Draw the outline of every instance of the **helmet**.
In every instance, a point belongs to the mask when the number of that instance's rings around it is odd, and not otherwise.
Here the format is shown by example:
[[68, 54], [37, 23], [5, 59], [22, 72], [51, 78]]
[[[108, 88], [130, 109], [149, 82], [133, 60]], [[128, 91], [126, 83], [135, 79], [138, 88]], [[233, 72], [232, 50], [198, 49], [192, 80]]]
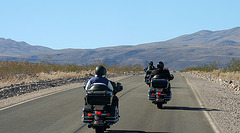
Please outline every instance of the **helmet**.
[[164, 64], [161, 60], [157, 65], [157, 68], [159, 68], [163, 69], [164, 68]]
[[95, 74], [98, 76], [106, 75], [107, 70], [106, 69], [105, 67], [100, 65], [101, 66], [97, 66], [95, 70]]
[[151, 61], [150, 60], [149, 65], [153, 66], [153, 62]]

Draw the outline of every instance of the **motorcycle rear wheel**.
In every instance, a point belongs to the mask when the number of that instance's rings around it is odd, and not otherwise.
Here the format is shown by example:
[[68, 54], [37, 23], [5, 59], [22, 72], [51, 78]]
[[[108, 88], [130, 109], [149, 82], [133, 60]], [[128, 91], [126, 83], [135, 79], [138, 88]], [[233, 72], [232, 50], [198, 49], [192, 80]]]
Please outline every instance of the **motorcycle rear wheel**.
[[163, 103], [157, 103], [157, 107], [160, 109], [164, 108], [163, 107]]
[[95, 130], [96, 133], [104, 133], [104, 127], [100, 126], [101, 127], [96, 127]]

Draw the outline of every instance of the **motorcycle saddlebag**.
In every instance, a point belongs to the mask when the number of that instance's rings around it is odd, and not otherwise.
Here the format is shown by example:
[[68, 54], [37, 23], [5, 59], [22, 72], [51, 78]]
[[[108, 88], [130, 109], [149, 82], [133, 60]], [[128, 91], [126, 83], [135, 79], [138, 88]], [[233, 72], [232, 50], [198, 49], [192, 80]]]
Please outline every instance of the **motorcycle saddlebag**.
[[169, 84], [169, 81], [165, 79], [152, 79], [151, 83], [151, 87], [156, 88], [168, 88]]

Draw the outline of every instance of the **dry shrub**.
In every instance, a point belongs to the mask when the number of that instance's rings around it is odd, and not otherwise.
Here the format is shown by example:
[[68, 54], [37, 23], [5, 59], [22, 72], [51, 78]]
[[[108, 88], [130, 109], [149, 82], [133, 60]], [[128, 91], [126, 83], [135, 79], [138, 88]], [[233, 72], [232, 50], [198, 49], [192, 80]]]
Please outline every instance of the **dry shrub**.
[[63, 78], [67, 78], [82, 77], [86, 75], [93, 74], [93, 72], [91, 71], [82, 71], [80, 72], [56, 72], [46, 73], [42, 73], [31, 75], [17, 75], [11, 78], [11, 80], [7, 79], [4, 79], [0, 80], [0, 87], [8, 86], [12, 84], [19, 84], [25, 82], [23, 83], [35, 82], [41, 80], [51, 80]]
[[86, 66], [83, 65], [81, 66], [74, 64], [66, 64], [64, 65], [47, 63], [49, 62], [48, 58], [47, 60], [44, 60], [39, 63], [31, 63], [26, 60], [22, 60], [21, 62], [11, 61], [0, 61], [0, 87], [12, 85], [10, 84], [19, 84], [24, 82], [26, 83], [31, 82], [35, 82], [39, 80], [49, 80], [63, 78], [81, 77], [82, 76], [91, 74], [94, 75], [94, 71], [90, 70], [95, 70], [96, 66], [101, 65], [105, 66], [107, 68], [108, 72], [107, 74], [118, 74], [135, 71], [134, 72], [143, 70], [143, 67], [140, 65], [120, 65], [116, 64], [116, 63], [111, 66], [109, 66], [107, 62], [102, 62], [98, 61], [97, 63]]
[[[233, 72], [222, 72], [220, 68], [219, 70], [214, 70], [212, 73], [212, 77], [214, 78], [218, 77], [217, 78], [227, 79], [231, 79], [240, 80], [240, 72], [239, 71]], [[210, 72], [198, 71], [194, 71], [192, 72], [205, 75], [209, 75], [210, 77]]]
[[238, 71], [236, 72], [232, 72], [220, 73], [220, 78], [231, 79], [235, 79], [240, 80], [240, 72]]

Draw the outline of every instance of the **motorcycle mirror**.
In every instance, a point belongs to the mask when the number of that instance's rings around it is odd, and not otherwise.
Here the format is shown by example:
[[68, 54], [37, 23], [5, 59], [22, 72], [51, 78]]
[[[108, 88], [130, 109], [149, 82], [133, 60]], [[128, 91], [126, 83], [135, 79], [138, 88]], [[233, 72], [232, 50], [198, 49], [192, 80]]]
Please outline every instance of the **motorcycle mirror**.
[[174, 78], [173, 74], [170, 74], [171, 79], [169, 80], [173, 80]]
[[121, 83], [117, 82], [117, 86], [119, 90], [117, 91], [119, 92], [123, 90], [123, 85], [122, 87]]
[[84, 82], [83, 90], [84, 88], [84, 91], [87, 84], [87, 82]]

